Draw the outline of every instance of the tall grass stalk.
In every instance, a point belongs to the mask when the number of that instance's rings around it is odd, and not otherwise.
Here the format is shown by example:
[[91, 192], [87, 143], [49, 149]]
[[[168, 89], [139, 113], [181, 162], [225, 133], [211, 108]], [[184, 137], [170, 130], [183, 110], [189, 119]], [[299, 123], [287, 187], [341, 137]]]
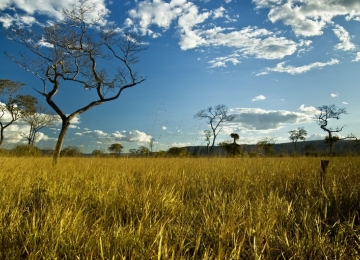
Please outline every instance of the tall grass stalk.
[[217, 259], [360, 259], [359, 211], [360, 207], [360, 158], [333, 158], [330, 163], [324, 188], [319, 185], [320, 160], [315, 158], [147, 158], [64, 158], [57, 167], [52, 167], [51, 158], [15, 158], [7, 157], [0, 160], [0, 259]]

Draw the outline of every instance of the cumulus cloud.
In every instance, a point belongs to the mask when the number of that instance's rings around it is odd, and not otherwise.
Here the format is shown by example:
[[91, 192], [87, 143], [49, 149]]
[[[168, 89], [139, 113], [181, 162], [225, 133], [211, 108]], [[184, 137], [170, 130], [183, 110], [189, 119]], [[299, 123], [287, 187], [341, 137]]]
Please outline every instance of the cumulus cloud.
[[221, 6], [221, 7], [218, 8], [213, 11], [213, 17], [214, 19], [218, 18], [223, 17], [225, 12], [226, 12], [226, 9], [225, 8]]
[[135, 28], [144, 34], [149, 34], [150, 26], [156, 26], [166, 31], [174, 21], [177, 25], [180, 38], [179, 43], [181, 49], [186, 50], [195, 48], [212, 46], [216, 47], [223, 46], [235, 48], [244, 56], [254, 56], [258, 58], [271, 59], [280, 59], [287, 55], [293, 54], [297, 48], [297, 44], [293, 41], [279, 36], [275, 33], [268, 30], [252, 26], [246, 27], [241, 29], [229, 28], [225, 28], [214, 25], [205, 25], [204, 22], [211, 17], [216, 18], [223, 17], [227, 17], [228, 21], [234, 21], [235, 19], [224, 14], [228, 11], [224, 7], [220, 7], [212, 11], [211, 10], [199, 11], [199, 8], [194, 3], [183, 0], [173, 0], [168, 3], [160, 0], [151, 2], [149, 1], [140, 2], [137, 7], [129, 12], [132, 21], [126, 24], [137, 25]]
[[[30, 128], [29, 124], [21, 119], [18, 120], [10, 124], [4, 131], [4, 145], [10, 144], [25, 143], [27, 142], [23, 135], [27, 135], [29, 133], [30, 129]], [[2, 111], [0, 108], [0, 115], [1, 122], [5, 125], [11, 121], [12, 119], [11, 115], [6, 110]], [[52, 138], [39, 131], [37, 134], [38, 134], [38, 139], [37, 137], [36, 142], [49, 140], [55, 140], [55, 138]], [[57, 119], [54, 123], [53, 125], [60, 125], [61, 123], [60, 117], [56, 117]], [[0, 107], [4, 107], [4, 103], [0, 102]], [[75, 118], [77, 119], [75, 121], [79, 122], [79, 118]]]
[[312, 106], [307, 106], [304, 104], [302, 104], [299, 108], [300, 111], [307, 114], [316, 114], [318, 111], [318, 109]]
[[336, 36], [339, 38], [340, 41], [341, 42], [336, 45], [335, 44], [335, 49], [347, 51], [353, 50], [357, 47], [352, 43], [351, 43], [349, 34], [345, 29], [345, 28], [339, 25], [336, 25], [334, 30], [333, 28], [333, 30]]
[[266, 70], [256, 75], [264, 75], [268, 73], [266, 72], [271, 72], [288, 73], [292, 75], [304, 73], [309, 71], [313, 69], [320, 69], [326, 66], [330, 66], [335, 65], [340, 63], [341, 62], [337, 59], [331, 59], [330, 61], [326, 62], [317, 62], [306, 65], [295, 67], [290, 65], [284, 66], [287, 62], [282, 62], [277, 64], [276, 67], [272, 68], [268, 67], [264, 69]]
[[90, 137], [96, 140], [97, 143], [100, 140], [106, 140], [109, 142], [117, 141], [118, 142], [149, 142], [151, 138], [151, 136], [145, 133], [138, 130], [126, 131], [116, 131], [112, 133], [108, 133], [104, 132], [101, 130], [86, 130], [88, 131], [80, 132], [76, 133], [77, 136], [81, 136]]
[[253, 102], [261, 100], [265, 100], [267, 98], [263, 95], [258, 95], [260, 96], [256, 96], [256, 97], [252, 99]]
[[251, 131], [258, 131], [269, 132], [273, 130], [277, 130], [289, 124], [293, 124], [308, 123], [313, 122], [313, 113], [315, 108], [310, 107], [306, 107], [303, 104], [299, 109], [300, 112], [296, 111], [276, 110], [266, 110], [259, 108], [240, 108], [230, 109], [230, 113], [234, 116], [234, 120], [226, 123], [226, 126], [233, 129], [236, 128], [242, 131], [250, 130]]
[[[269, 8], [268, 18], [273, 23], [280, 21], [284, 24], [290, 26], [293, 32], [298, 36], [305, 36], [305, 37], [322, 35], [326, 26], [333, 23], [333, 18], [339, 16], [344, 16], [348, 20], [359, 20], [360, 16], [360, 2], [356, 0], [342, 1], [335, 1], [321, 0], [315, 1], [311, 0], [295, 1], [269, 0], [253, 0], [257, 9], [264, 8]], [[342, 30], [337, 32], [342, 35]]]
[[338, 93], [331, 93], [331, 95], [329, 96], [333, 97], [337, 97], [338, 95]]

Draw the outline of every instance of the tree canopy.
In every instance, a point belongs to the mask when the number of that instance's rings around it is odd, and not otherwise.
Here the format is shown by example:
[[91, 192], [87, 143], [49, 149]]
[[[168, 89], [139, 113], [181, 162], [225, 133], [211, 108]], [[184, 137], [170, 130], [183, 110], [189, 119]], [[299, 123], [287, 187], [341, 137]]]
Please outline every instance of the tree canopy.
[[110, 153], [119, 154], [122, 152], [123, 146], [119, 143], [113, 143], [115, 144], [111, 144], [108, 148], [108, 149]]

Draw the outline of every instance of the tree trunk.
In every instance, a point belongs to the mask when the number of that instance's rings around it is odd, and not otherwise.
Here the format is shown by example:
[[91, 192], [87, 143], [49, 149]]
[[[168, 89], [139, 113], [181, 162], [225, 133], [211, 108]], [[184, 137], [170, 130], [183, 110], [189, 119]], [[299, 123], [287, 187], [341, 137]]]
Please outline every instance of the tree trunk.
[[4, 133], [3, 135], [4, 129], [3, 125], [0, 121], [0, 145], [2, 144], [4, 137]]
[[56, 145], [53, 157], [53, 166], [57, 165], [59, 159], [62, 146], [65, 139], [66, 133], [70, 125], [70, 121], [68, 118], [64, 119], [63, 120], [62, 125]]

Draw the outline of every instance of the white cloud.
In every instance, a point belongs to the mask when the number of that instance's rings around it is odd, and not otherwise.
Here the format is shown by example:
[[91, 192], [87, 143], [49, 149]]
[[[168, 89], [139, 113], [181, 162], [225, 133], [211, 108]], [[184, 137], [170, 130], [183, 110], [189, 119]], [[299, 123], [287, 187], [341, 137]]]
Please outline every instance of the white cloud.
[[[160, 0], [152, 2], [146, 1], [140, 2], [137, 7], [137, 9], [133, 9], [128, 12], [131, 18], [139, 21], [140, 30], [145, 34], [147, 34], [151, 24], [155, 24], [159, 27], [164, 29], [168, 29], [174, 19], [178, 18], [181, 13], [184, 12], [184, 9], [188, 9], [192, 4], [187, 2], [186, 0], [172, 0], [168, 3], [164, 2]], [[129, 22], [126, 23], [129, 25]]]
[[187, 50], [195, 48], [212, 46], [217, 47], [222, 46], [236, 48], [241, 55], [246, 56], [255, 56], [256, 58], [271, 59], [280, 59], [295, 52], [297, 48], [297, 44], [293, 41], [282, 37], [278, 37], [277, 34], [268, 30], [250, 26], [239, 30], [232, 28], [224, 28], [214, 25], [210, 28], [206, 29], [204, 22], [211, 17], [226, 17], [230, 22], [235, 20], [223, 14], [227, 11], [223, 6], [213, 11], [208, 11], [200, 12], [196, 5], [185, 0], [173, 0], [168, 3], [159, 0], [154, 2], [145, 1], [138, 4], [136, 9], [132, 9], [129, 13], [131, 17], [140, 28], [136, 29], [144, 34], [149, 34], [150, 28], [153, 25], [166, 30], [170, 27], [171, 23], [177, 21], [179, 36], [180, 36], [179, 45], [182, 50]]
[[[12, 23], [23, 24], [30, 24], [35, 22], [34, 16], [38, 14], [46, 15], [53, 19], [58, 20], [62, 20], [63, 16], [62, 9], [71, 9], [74, 2], [73, 0], [66, 0], [58, 1], [50, 0], [34, 1], [11, 0], [0, 1], [0, 11], [8, 9], [15, 10], [20, 10], [26, 14], [20, 15], [16, 13], [12, 17], [7, 14], [0, 15], [0, 20], [5, 28], [9, 27]], [[85, 18], [89, 21], [93, 18], [100, 14], [106, 18], [109, 12], [105, 5], [105, 0], [87, 0], [86, 4], [94, 7], [94, 12], [88, 13]], [[105, 24], [106, 20], [102, 20], [98, 23]]]
[[312, 106], [308, 106], [308, 108], [306, 105], [302, 104], [299, 108], [300, 111], [304, 113], [312, 115], [317, 113], [318, 111], [318, 109]]
[[80, 132], [76, 133], [76, 135], [90, 137], [97, 140], [95, 142], [106, 139], [109, 142], [117, 141], [118, 142], [149, 142], [151, 137], [151, 136], [145, 133], [138, 130], [126, 131], [116, 131], [112, 133], [108, 133], [104, 132], [101, 130], [86, 130], [88, 131]]
[[263, 95], [258, 95], [260, 96], [256, 96], [256, 97], [252, 99], [252, 103], [253, 102], [261, 100], [265, 100], [267, 98]]
[[218, 57], [208, 62], [208, 63], [212, 65], [210, 66], [211, 68], [218, 67], [226, 67], [226, 63], [231, 63], [234, 65], [235, 65], [241, 62], [238, 57], [240, 56], [239, 54], [235, 53], [230, 55], [222, 57]]
[[349, 103], [347, 102], [341, 102], [346, 105]]
[[167, 130], [167, 127], [166, 126], [162, 126], [162, 130]]
[[350, 51], [348, 50], [353, 50], [357, 47], [350, 41], [350, 36], [348, 32], [342, 26], [338, 25], [337, 24], [333, 30], [336, 36], [339, 38], [340, 41], [341, 42], [336, 45], [335, 44], [335, 49], [339, 50]]
[[229, 131], [233, 131], [237, 129], [240, 131], [262, 131], [262, 133], [269, 133], [274, 130], [278, 130], [286, 125], [291, 124], [308, 123], [313, 122], [313, 115], [312, 113], [300, 111], [300, 112], [281, 110], [266, 110], [259, 108], [236, 108], [230, 110], [231, 115], [235, 116], [234, 120], [225, 124]]
[[183, 147], [190, 146], [193, 145], [189, 142], [180, 142], [182, 143], [178, 142], [177, 143], [173, 143], [169, 146], [172, 147]]
[[326, 135], [320, 134], [311, 134], [310, 136], [305, 139], [308, 141], [312, 141], [321, 140], [325, 140], [323, 139], [327, 136]]
[[218, 18], [223, 17], [226, 10], [225, 8], [221, 6], [221, 7], [218, 8], [213, 11], [213, 17], [214, 19]]
[[[270, 67], [265, 68], [265, 72], [271, 72], [288, 73], [293, 75], [307, 72], [313, 69], [321, 69], [322, 67], [329, 66], [341, 63], [338, 59], [331, 59], [330, 61], [323, 63], [325, 62], [317, 62], [302, 66], [296, 67], [289, 65], [288, 66], [284, 66], [286, 62], [282, 62], [277, 64], [275, 68], [268, 68]], [[256, 74], [259, 75], [265, 75], [263, 74]]]
[[[3, 143], [4, 145], [11, 144], [26, 143], [27, 142], [25, 138], [21, 135], [23, 134], [27, 135], [28, 134], [30, 130], [30, 126], [25, 122], [20, 119], [16, 121], [15, 121], [4, 130], [4, 139]], [[9, 123], [11, 120], [11, 115], [7, 112], [5, 110], [3, 116], [1, 111], [0, 115], [2, 115], [0, 119], [3, 124]], [[38, 138], [37, 137], [36, 142], [38, 142], [44, 140], [55, 140], [55, 138], [51, 138], [43, 133], [42, 132], [38, 132], [37, 134]], [[0, 102], [0, 107], [4, 105], [5, 104]], [[60, 124], [58, 120], [54, 125]]]
[[360, 61], [360, 52], [358, 52], [357, 51], [356, 56], [352, 61], [356, 62]]
[[329, 96], [333, 97], [337, 97], [338, 95], [338, 93], [331, 93], [331, 95]]
[[298, 36], [306, 36], [304, 37], [323, 35], [323, 29], [329, 24], [333, 24], [332, 19], [337, 16], [346, 16], [346, 20], [359, 20], [360, 14], [360, 2], [356, 0], [340, 1], [317, 0], [317, 1], [312, 0], [294, 1], [270, 0], [253, 0], [257, 9], [262, 8], [269, 8], [268, 18], [273, 23], [280, 21], [284, 24], [290, 26], [295, 34]]

